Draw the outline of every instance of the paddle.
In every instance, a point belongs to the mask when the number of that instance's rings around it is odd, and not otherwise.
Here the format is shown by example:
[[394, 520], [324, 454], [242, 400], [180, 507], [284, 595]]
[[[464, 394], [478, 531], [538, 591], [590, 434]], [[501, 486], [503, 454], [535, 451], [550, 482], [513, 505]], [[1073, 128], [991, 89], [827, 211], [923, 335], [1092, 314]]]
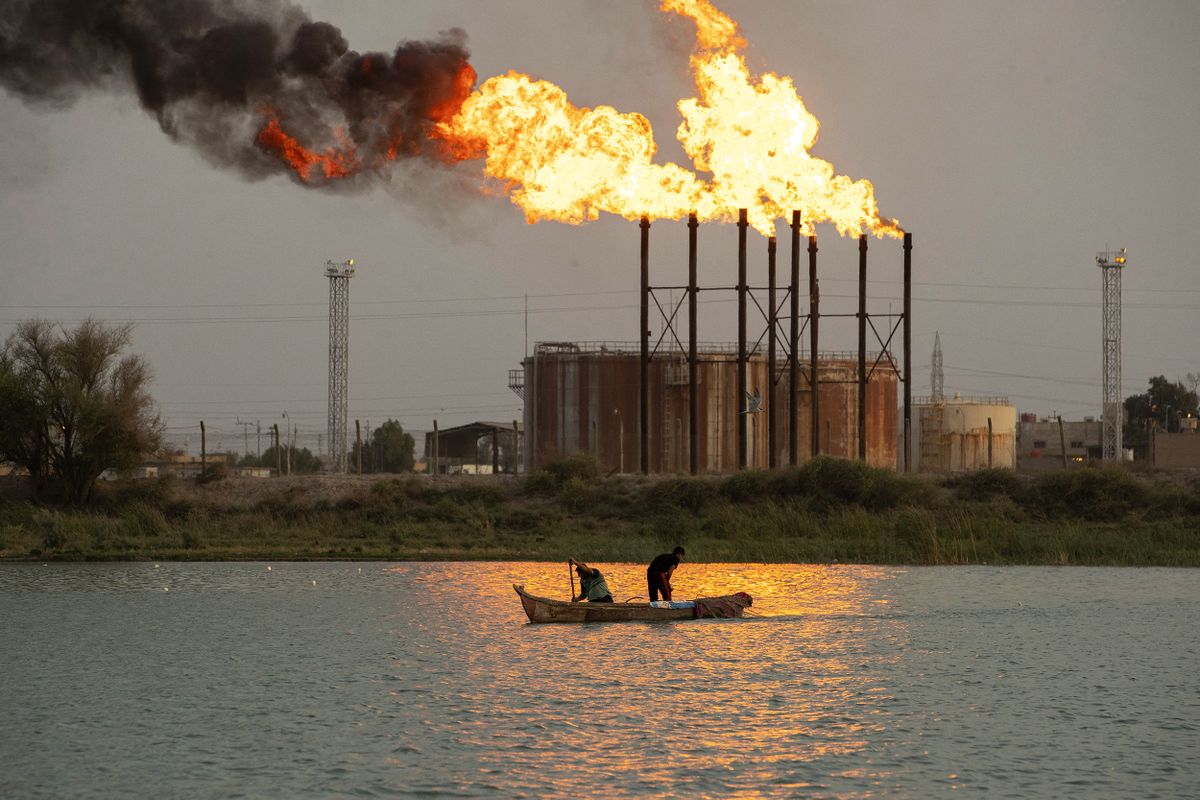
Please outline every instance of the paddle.
[[574, 601], [576, 596], [575, 590], [574, 577], [574, 573], [573, 560], [569, 559], [568, 562], [569, 572], [571, 587], [571, 600]]

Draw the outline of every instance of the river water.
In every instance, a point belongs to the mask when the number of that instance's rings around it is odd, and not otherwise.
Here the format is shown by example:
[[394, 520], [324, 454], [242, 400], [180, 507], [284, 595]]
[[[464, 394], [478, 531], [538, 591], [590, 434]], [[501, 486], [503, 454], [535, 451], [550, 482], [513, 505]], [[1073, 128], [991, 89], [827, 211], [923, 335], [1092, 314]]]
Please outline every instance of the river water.
[[[588, 797], [1009, 797], [1196, 798], [1200, 789], [1200, 571], [1167, 569], [682, 565], [675, 579], [677, 597], [750, 591], [758, 617], [742, 620], [530, 626], [510, 585], [519, 582], [535, 593], [565, 598], [570, 574], [564, 564], [141, 563], [68, 565], [0, 564], [0, 796], [7, 798]], [[644, 592], [644, 570], [634, 565], [601, 565], [618, 600]]]

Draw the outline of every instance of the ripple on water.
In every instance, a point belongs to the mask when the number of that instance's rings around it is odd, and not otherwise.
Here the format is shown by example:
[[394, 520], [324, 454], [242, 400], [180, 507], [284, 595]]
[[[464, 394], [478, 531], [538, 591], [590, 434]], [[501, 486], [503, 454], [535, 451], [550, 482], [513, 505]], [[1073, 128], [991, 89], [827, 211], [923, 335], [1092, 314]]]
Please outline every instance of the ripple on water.
[[[1192, 621], [1200, 607], [1194, 573], [1182, 570], [939, 569], [683, 564], [674, 582], [683, 597], [749, 590], [760, 618], [687, 622], [535, 626], [526, 623], [510, 583], [524, 583], [533, 593], [564, 597], [568, 589], [564, 564], [515, 564], [273, 564], [0, 565], [0, 730], [22, 732], [0, 738], [0, 796], [259, 796], [674, 797], [919, 796], [985, 791], [996, 797], [1187, 796], [1200, 781], [1193, 754], [1200, 751], [1200, 695]], [[619, 597], [644, 592], [644, 568], [638, 565], [599, 565]]]

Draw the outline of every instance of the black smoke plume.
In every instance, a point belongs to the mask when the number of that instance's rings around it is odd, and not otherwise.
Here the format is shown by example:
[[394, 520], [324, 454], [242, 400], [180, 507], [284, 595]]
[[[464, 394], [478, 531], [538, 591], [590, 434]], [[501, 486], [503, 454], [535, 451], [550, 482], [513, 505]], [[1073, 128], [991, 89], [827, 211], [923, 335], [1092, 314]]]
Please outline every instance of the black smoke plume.
[[[463, 30], [444, 31], [436, 41], [402, 42], [392, 54], [353, 52], [336, 26], [311, 20], [302, 9], [283, 0], [0, 0], [0, 85], [32, 104], [68, 105], [85, 90], [132, 90], [169, 136], [199, 149], [210, 160], [254, 178], [292, 169], [286, 164], [284, 147], [263, 134], [272, 124], [312, 153], [337, 155], [354, 172], [370, 175], [386, 169], [391, 160], [431, 152], [429, 132], [434, 122], [451, 114], [464, 99], [476, 76], [469, 65]], [[307, 176], [317, 185], [325, 184], [319, 163]]]

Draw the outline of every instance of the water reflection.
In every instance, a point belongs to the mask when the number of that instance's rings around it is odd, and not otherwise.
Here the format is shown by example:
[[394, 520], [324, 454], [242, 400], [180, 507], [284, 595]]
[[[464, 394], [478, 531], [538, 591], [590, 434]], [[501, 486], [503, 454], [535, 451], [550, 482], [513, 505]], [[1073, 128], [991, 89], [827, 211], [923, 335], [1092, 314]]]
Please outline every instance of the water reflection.
[[[683, 564], [675, 581], [681, 597], [749, 591], [761, 618], [650, 623], [528, 625], [511, 583], [557, 598], [569, 592], [566, 564], [366, 564], [344, 563], [209, 564], [0, 564], [0, 730], [20, 732], [0, 739], [0, 797], [263, 796], [677, 797], [940, 797], [956, 786], [1001, 797], [1190, 796], [1198, 780], [1193, 755], [1200, 747], [1195, 625], [1200, 601], [1194, 570], [901, 568]], [[619, 596], [641, 593], [643, 565], [600, 565]]]
[[[427, 697], [416, 700], [423, 717], [454, 746], [478, 753], [480, 769], [504, 776], [504, 783], [543, 796], [548, 780], [559, 796], [577, 796], [618, 777], [636, 793], [739, 796], [785, 795], [811, 785], [804, 764], [860, 751], [883, 726], [881, 708], [891, 697], [884, 677], [904, 636], [904, 620], [890, 609], [884, 582], [897, 571], [879, 568], [684, 563], [673, 581], [679, 598], [747, 591], [755, 597], [756, 619], [539, 626], [527, 623], [515, 593], [479, 598], [480, 588], [522, 583], [535, 594], [566, 599], [570, 590], [565, 564], [456, 564], [453, 582], [440, 575], [414, 573], [414, 584], [441, 592], [448, 617], [440, 628], [420, 627], [421, 635], [440, 639], [434, 650], [444, 652], [468, 641], [455, 661], [440, 666]], [[644, 592], [644, 565], [599, 564], [618, 599]], [[411, 654], [397, 665], [404, 670], [429, 667], [428, 661]], [[587, 752], [583, 763], [567, 754]], [[482, 598], [487, 611], [473, 604]]]

